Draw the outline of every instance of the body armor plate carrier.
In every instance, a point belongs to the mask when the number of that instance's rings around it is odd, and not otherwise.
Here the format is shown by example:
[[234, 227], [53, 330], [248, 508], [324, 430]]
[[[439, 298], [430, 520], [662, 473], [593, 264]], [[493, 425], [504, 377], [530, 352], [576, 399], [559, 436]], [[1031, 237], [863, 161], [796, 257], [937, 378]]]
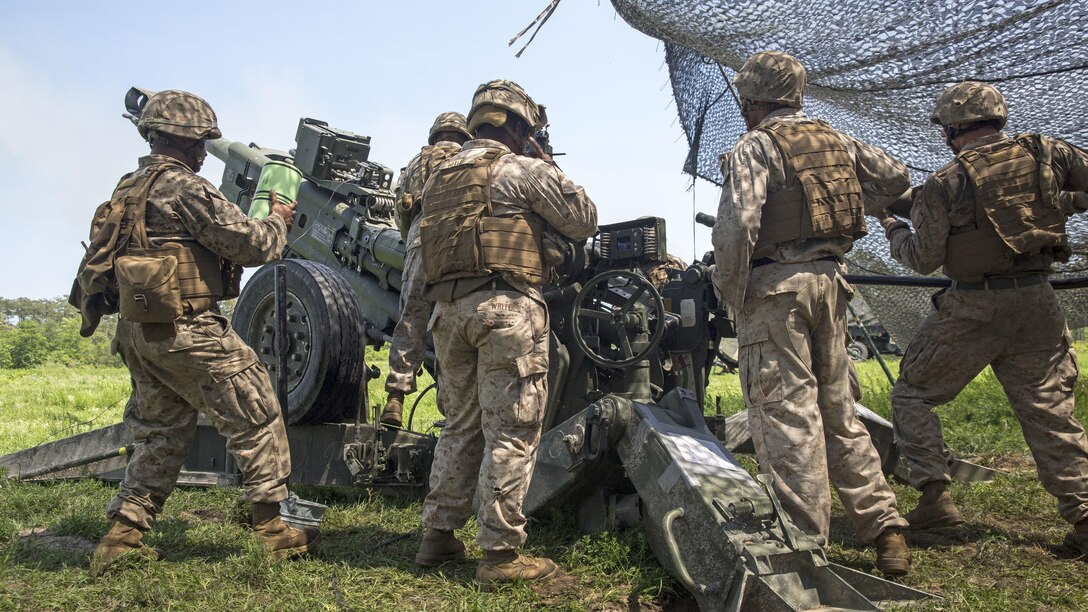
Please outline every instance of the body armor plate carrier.
[[406, 189], [404, 193], [399, 194], [396, 222], [402, 233], [402, 238], [406, 239], [411, 225], [422, 210], [422, 196], [421, 189], [429, 178], [441, 163], [459, 153], [462, 148], [460, 144], [443, 141], [433, 145], [429, 145], [422, 148], [420, 152], [418, 185], [420, 189], [410, 191]]
[[755, 249], [805, 238], [859, 238], [866, 233], [861, 185], [843, 139], [825, 122], [815, 120], [798, 122], [772, 121], [757, 128], [770, 136], [785, 160], [785, 189], [769, 194], [761, 212], [761, 224]]
[[953, 279], [973, 279], [979, 276], [999, 274], [1012, 268], [1017, 257], [1049, 252], [1059, 261], [1067, 261], [1069, 254], [1065, 229], [1065, 215], [1057, 206], [1056, 187], [1051, 171], [1049, 142], [1036, 135], [1022, 135], [1015, 138], [1008, 138], [961, 152], [957, 157], [958, 164], [949, 164], [941, 172], [952, 172], [961, 166], [974, 190], [974, 225], [965, 227], [953, 227], [947, 245], [945, 273]]
[[461, 278], [484, 277], [501, 271], [514, 280], [536, 285], [544, 281], [545, 275], [541, 252], [545, 223], [530, 211], [495, 216], [491, 200], [492, 171], [495, 164], [507, 151], [493, 149], [473, 159], [448, 162], [435, 171], [427, 186], [420, 225], [424, 271], [429, 285]]

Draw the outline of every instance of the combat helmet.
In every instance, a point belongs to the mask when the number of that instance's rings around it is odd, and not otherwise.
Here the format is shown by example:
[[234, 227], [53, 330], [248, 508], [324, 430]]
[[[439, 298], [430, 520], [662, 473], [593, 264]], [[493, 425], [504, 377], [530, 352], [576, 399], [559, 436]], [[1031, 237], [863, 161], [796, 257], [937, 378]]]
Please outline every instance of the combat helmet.
[[222, 138], [222, 134], [217, 125], [217, 119], [213, 110], [205, 100], [188, 92], [177, 90], [164, 90], [151, 95], [143, 106], [137, 125], [138, 131], [145, 140], [151, 131], [193, 140]]
[[946, 127], [956, 125], [987, 121], [998, 121], [998, 129], [1003, 128], [1007, 120], [1007, 108], [1002, 94], [992, 85], [974, 81], [967, 81], [949, 87], [942, 92], [937, 101], [931, 116], [932, 123]]
[[776, 51], [764, 51], [752, 55], [735, 75], [733, 82], [739, 97], [755, 102], [763, 102], [774, 103], [796, 108], [802, 107], [807, 78], [805, 69], [797, 59], [785, 53]]
[[461, 114], [457, 112], [444, 112], [437, 116], [429, 132], [428, 143], [434, 145], [436, 135], [441, 132], [454, 132], [462, 134], [470, 139], [473, 137], [468, 128], [465, 117]]
[[520, 85], [512, 81], [500, 79], [480, 85], [475, 92], [468, 118], [468, 128], [471, 132], [484, 123], [499, 127], [506, 125], [506, 113], [511, 112], [525, 120], [534, 132], [547, 124], [547, 118], [544, 106], [536, 104]]

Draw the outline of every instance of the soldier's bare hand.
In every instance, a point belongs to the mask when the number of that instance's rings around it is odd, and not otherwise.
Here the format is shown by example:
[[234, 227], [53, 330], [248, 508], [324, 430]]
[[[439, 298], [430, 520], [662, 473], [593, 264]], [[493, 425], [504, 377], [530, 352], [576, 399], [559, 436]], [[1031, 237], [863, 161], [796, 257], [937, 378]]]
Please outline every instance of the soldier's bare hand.
[[532, 150], [533, 154], [532, 156], [540, 159], [543, 161], [550, 163], [554, 163], [552, 156], [542, 147], [534, 137], [529, 137], [528, 142]]
[[280, 216], [285, 222], [288, 228], [292, 226], [295, 213], [295, 202], [289, 202], [285, 204], [281, 203], [275, 191], [270, 192], [271, 209], [271, 213]]

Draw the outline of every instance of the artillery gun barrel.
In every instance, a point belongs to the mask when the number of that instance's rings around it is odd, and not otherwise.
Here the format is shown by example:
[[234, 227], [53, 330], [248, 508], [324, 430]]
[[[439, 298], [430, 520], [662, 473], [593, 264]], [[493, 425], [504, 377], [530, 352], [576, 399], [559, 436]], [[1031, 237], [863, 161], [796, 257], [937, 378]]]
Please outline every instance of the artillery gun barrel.
[[231, 141], [222, 138], [214, 140], [208, 140], [205, 145], [207, 152], [225, 163], [226, 163], [233, 157], [243, 159], [253, 165], [260, 167], [273, 160], [256, 149], [238, 141]]

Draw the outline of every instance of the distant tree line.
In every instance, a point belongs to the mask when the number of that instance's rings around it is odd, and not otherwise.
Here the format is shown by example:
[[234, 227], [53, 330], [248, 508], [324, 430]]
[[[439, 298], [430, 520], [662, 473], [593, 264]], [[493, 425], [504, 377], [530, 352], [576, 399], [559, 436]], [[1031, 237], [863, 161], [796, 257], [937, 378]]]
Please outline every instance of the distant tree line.
[[121, 365], [120, 359], [110, 353], [110, 344], [116, 328], [116, 316], [105, 317], [93, 336], [85, 339], [79, 335], [81, 319], [78, 311], [68, 304], [65, 296], [51, 299], [0, 298], [0, 368], [27, 368], [49, 363], [73, 366], [77, 365], [116, 366]]
[[[81, 318], [79, 312], [67, 303], [66, 296], [50, 299], [0, 298], [0, 369], [27, 368], [50, 363], [70, 366], [85, 365], [111, 367], [120, 366], [121, 360], [110, 352], [110, 345], [116, 329], [117, 319], [115, 315], [105, 317], [96, 331], [90, 338], [80, 337]], [[225, 314], [230, 315], [233, 305], [233, 301], [223, 304]]]

